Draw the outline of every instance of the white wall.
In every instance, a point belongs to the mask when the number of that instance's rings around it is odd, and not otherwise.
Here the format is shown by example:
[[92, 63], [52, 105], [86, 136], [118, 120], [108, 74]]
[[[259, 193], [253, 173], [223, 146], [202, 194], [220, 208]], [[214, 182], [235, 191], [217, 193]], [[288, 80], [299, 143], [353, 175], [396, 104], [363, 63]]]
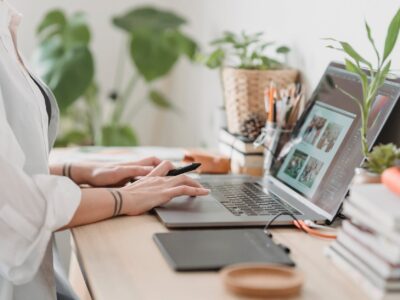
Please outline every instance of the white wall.
[[[26, 0], [9, 0], [26, 16], [20, 32], [20, 43], [24, 51], [29, 55], [35, 43], [33, 35], [35, 25], [46, 10], [51, 7], [63, 7], [70, 11], [83, 10], [87, 12], [91, 24], [95, 32], [93, 47], [96, 56], [98, 68], [98, 77], [104, 92], [109, 91], [121, 35], [109, 25], [111, 16], [139, 3], [157, 3], [177, 11], [191, 21], [187, 29], [203, 46], [210, 40], [218, 36], [223, 30], [240, 31], [264, 31], [269, 39], [288, 44], [293, 50], [289, 60], [292, 65], [302, 70], [310, 89], [314, 88], [329, 61], [341, 58], [340, 54], [324, 47], [323, 37], [333, 37], [349, 41], [367, 57], [373, 59], [373, 54], [368, 45], [363, 23], [366, 18], [371, 25], [376, 42], [382, 47], [385, 33], [389, 21], [400, 5], [399, 0], [338, 0], [334, 1], [312, 0], [281, 0], [277, 1], [267, 0], [166, 0], [150, 1], [128, 0], [109, 1], [77, 0], [42, 0], [38, 1]], [[218, 125], [216, 109], [221, 102], [221, 93], [216, 72], [210, 71], [201, 66], [195, 66], [183, 61], [177, 67], [163, 86], [183, 112], [180, 116], [169, 113], [165, 114], [148, 107], [132, 122], [138, 129], [143, 144], [180, 145], [184, 146], [215, 145]], [[396, 47], [393, 58], [395, 69], [400, 69], [400, 47]]]

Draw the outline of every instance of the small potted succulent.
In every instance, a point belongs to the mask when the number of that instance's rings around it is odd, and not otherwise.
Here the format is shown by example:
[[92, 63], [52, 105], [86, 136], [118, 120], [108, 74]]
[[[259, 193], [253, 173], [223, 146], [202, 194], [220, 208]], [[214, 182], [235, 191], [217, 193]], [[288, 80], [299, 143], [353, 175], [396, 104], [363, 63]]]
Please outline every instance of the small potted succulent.
[[353, 184], [374, 183], [380, 183], [382, 174], [385, 170], [394, 166], [398, 165], [400, 158], [400, 149], [395, 146], [394, 144], [390, 143], [391, 144], [379, 145], [374, 147], [372, 151], [368, 153], [367, 158], [362, 168], [356, 168], [356, 176], [354, 177]]
[[297, 70], [289, 68], [285, 65], [286, 57], [290, 50], [287, 46], [279, 46], [275, 48], [276, 56], [283, 56], [283, 61], [279, 61], [267, 55], [266, 50], [270, 49], [274, 43], [263, 40], [263, 33], [248, 34], [244, 32], [237, 34], [230, 32], [224, 32], [222, 37], [210, 42], [215, 49], [212, 53], [203, 59], [204, 64], [212, 69], [220, 69], [221, 80], [224, 96], [224, 103], [227, 114], [227, 122], [228, 130], [234, 134], [239, 134], [241, 126], [246, 122], [265, 123], [265, 115], [264, 92], [272, 80], [278, 86], [284, 86], [297, 81], [299, 74]]
[[[356, 177], [364, 178], [360, 181], [379, 181], [379, 175], [383, 170], [382, 168], [389, 167], [388, 162], [392, 163], [397, 151], [393, 144], [376, 146], [370, 154], [370, 146], [367, 139], [368, 127], [371, 112], [379, 90], [384, 85], [385, 79], [390, 75], [391, 63], [390, 57], [396, 44], [400, 29], [400, 8], [391, 21], [387, 31], [384, 47], [382, 53], [378, 49], [373, 38], [370, 26], [365, 22], [366, 35], [377, 59], [375, 63], [367, 60], [358, 52], [348, 42], [340, 41], [331, 38], [325, 39], [336, 43], [327, 46], [345, 53], [345, 65], [347, 70], [355, 74], [360, 78], [362, 90], [362, 99], [359, 99], [332, 81], [328, 83], [333, 87], [338, 89], [350, 99], [356, 103], [360, 110], [361, 114], [361, 126], [360, 130], [361, 136], [361, 150], [366, 160], [362, 168], [356, 170]], [[372, 174], [377, 174], [375, 179], [372, 179]], [[369, 180], [365, 179], [369, 176]]]

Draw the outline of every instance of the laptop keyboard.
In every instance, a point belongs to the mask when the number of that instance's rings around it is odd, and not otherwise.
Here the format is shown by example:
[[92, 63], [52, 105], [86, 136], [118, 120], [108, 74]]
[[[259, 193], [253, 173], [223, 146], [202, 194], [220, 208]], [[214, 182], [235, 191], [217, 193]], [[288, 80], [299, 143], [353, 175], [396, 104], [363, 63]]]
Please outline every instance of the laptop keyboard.
[[277, 197], [264, 192], [259, 184], [254, 182], [230, 184], [226, 183], [209, 183], [201, 183], [204, 187], [224, 195], [223, 199], [217, 199], [222, 204], [235, 216], [272, 216], [282, 212], [289, 212], [295, 215], [301, 215], [303, 214]]

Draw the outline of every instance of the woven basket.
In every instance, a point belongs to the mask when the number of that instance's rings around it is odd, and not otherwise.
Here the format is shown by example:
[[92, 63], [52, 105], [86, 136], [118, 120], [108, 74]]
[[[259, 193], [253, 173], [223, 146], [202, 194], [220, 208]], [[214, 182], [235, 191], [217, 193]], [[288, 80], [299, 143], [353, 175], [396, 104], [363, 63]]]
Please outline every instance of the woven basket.
[[229, 68], [225, 68], [222, 72], [222, 77], [224, 89], [224, 94], [227, 116], [228, 130], [233, 134], [240, 134], [240, 125], [253, 114], [265, 114], [264, 93], [265, 90], [269, 85], [272, 80], [278, 88], [284, 87], [291, 83], [296, 82], [299, 76], [299, 72], [293, 69], [271, 70], [252, 70]]

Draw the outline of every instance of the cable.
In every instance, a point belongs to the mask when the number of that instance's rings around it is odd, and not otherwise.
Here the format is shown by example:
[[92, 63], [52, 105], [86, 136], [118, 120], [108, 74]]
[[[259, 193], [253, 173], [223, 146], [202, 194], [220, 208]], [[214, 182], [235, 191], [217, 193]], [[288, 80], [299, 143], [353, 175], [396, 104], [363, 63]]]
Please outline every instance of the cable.
[[[284, 215], [290, 216], [294, 221], [295, 222], [299, 222], [299, 220], [291, 213], [287, 211], [288, 212], [281, 212], [274, 216], [265, 226], [263, 231], [265, 232], [263, 233], [269, 234], [268, 230], [269, 228], [276, 219], [281, 216]], [[306, 233], [307, 233], [304, 229], [300, 227], [299, 229], [300, 229]]]
[[335, 234], [331, 234], [323, 233], [317, 230], [313, 229], [306, 225], [304, 221], [298, 220], [292, 213], [288, 212], [281, 212], [274, 216], [266, 225], [263, 230], [265, 234], [270, 235], [271, 235], [268, 230], [269, 228], [276, 219], [283, 215], [285, 215], [290, 216], [293, 220], [293, 224], [299, 229], [305, 233], [315, 236], [330, 239], [336, 239], [337, 235]]

